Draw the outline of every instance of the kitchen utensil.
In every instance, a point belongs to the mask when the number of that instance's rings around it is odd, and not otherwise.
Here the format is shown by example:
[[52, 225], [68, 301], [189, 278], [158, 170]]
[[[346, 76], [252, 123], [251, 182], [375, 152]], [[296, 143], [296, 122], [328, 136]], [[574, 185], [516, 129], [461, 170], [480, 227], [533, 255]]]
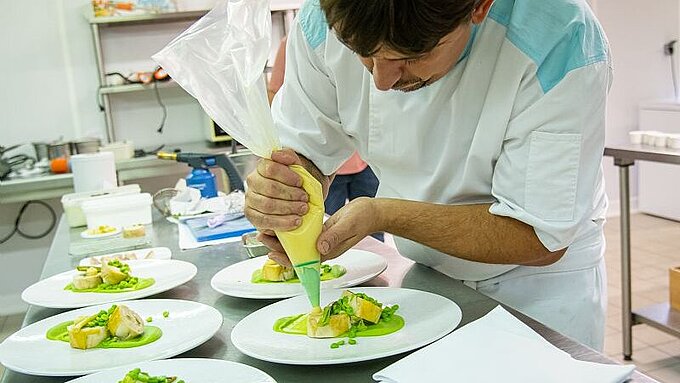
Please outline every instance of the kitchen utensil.
[[55, 142], [57, 143], [52, 143], [48, 145], [48, 157], [50, 160], [58, 158], [68, 158], [72, 154], [71, 150], [70, 143], [66, 142]]
[[35, 150], [36, 154], [36, 158], [38, 162], [49, 159], [49, 144], [44, 142], [34, 142], [32, 144]]
[[72, 142], [72, 154], [79, 154], [96, 153], [101, 145], [101, 140], [97, 138], [85, 138], [80, 140]]

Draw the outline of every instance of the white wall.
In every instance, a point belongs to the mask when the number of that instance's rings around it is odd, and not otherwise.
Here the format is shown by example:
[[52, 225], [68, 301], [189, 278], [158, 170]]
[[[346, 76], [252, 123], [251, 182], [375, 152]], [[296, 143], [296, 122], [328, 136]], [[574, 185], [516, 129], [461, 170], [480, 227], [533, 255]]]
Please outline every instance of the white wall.
[[[680, 0], [658, 0], [643, 2], [636, 0], [595, 0], [594, 7], [610, 41], [614, 62], [614, 82], [609, 95], [607, 130], [606, 142], [610, 144], [628, 141], [628, 131], [637, 129], [638, 119], [638, 104], [643, 100], [672, 98], [673, 94], [671, 74], [670, 58], [663, 53], [663, 45], [669, 41], [679, 37], [680, 15]], [[613, 164], [611, 158], [605, 158], [605, 172], [607, 191], [611, 201], [610, 213], [616, 214], [619, 209], [618, 169]], [[637, 174], [634, 166], [631, 175], [631, 193], [634, 198], [637, 194]]]

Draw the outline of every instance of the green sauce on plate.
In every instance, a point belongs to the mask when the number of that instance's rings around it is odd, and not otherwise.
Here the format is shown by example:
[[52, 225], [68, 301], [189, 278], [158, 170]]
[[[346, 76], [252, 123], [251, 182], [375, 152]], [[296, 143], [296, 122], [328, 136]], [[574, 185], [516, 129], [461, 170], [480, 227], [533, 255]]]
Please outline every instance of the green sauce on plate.
[[[159, 339], [162, 335], [162, 331], [160, 328], [153, 326], [144, 326], [144, 333], [138, 337], [128, 340], [118, 340], [113, 338], [109, 338], [105, 340], [94, 348], [133, 348], [149, 344]], [[69, 342], [68, 332], [67, 328], [75, 322], [72, 321], [68, 321], [59, 324], [49, 329], [46, 334], [47, 339], [58, 341]]]
[[90, 292], [99, 293], [121, 293], [134, 291], [143, 289], [152, 286], [156, 281], [152, 278], [138, 278], [138, 283], [131, 287], [126, 287], [122, 288], [117, 286], [113, 286], [113, 288], [102, 288], [103, 284], [95, 288], [91, 289], [75, 289], [72, 283], [70, 283], [63, 289], [79, 293], [86, 293]]
[[[364, 330], [359, 330], [355, 333], [357, 337], [361, 337], [384, 336], [398, 331], [404, 327], [405, 322], [403, 317], [393, 314], [390, 321], [380, 321], [376, 324], [368, 324]], [[275, 322], [273, 327], [274, 331], [287, 334], [300, 335], [307, 335], [307, 314], [301, 314], [280, 318]], [[346, 333], [339, 336], [337, 338], [345, 337], [349, 334]]]
[[[322, 271], [320, 278], [321, 281], [326, 281], [336, 279], [341, 277], [346, 274], [346, 270], [343, 268], [339, 268], [333, 269], [329, 266], [323, 265], [321, 266], [328, 271]], [[253, 272], [251, 279], [251, 283], [300, 283], [300, 279], [296, 276], [290, 280], [284, 281], [272, 281], [266, 280], [262, 278], [262, 269], [258, 269]]]

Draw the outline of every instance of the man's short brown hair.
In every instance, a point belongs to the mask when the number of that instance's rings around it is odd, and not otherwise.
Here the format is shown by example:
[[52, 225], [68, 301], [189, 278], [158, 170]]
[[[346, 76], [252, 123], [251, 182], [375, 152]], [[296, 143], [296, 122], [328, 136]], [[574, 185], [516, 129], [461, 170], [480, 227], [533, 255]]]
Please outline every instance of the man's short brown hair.
[[405, 55], [417, 55], [425, 53], [433, 49], [441, 39], [462, 24], [469, 21], [475, 7], [482, 0], [320, 0], [320, 5], [326, 16], [328, 24], [335, 30], [339, 39], [354, 51], [364, 57], [370, 56], [384, 47]]

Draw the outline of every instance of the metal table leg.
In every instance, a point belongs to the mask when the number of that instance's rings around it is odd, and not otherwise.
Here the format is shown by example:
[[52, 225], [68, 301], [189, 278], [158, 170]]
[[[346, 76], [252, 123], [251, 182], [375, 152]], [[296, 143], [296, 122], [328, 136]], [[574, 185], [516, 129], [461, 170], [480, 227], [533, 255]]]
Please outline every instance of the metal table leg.
[[623, 359], [626, 360], [632, 360], [632, 329], [633, 323], [631, 303], [631, 252], [630, 229], [630, 206], [629, 183], [629, 167], [634, 163], [615, 160], [615, 165], [619, 166], [621, 227], [621, 265], [622, 307]]

